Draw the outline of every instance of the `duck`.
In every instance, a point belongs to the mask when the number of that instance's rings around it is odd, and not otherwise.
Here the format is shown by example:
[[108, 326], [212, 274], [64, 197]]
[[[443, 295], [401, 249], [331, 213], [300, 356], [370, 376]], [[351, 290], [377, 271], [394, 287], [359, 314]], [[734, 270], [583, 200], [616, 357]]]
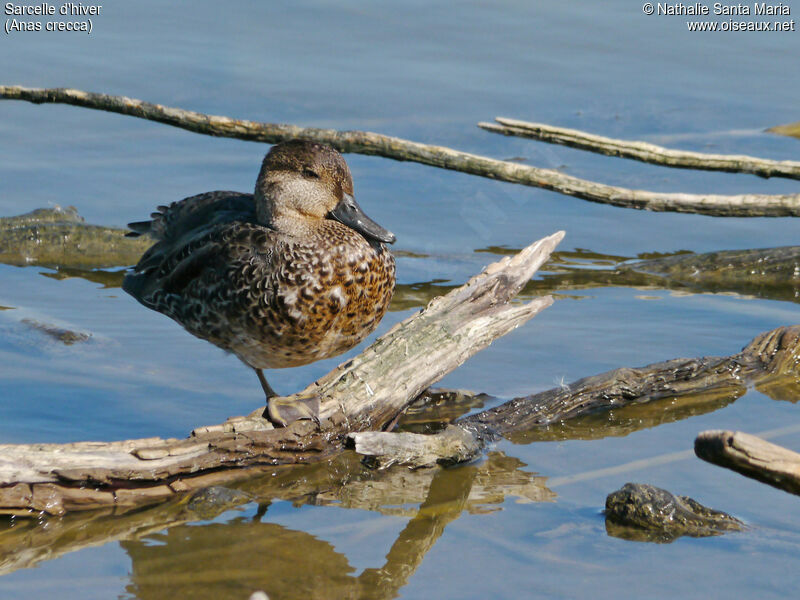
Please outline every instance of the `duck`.
[[129, 236], [149, 235], [156, 241], [125, 276], [122, 289], [146, 307], [172, 318], [190, 333], [233, 354], [256, 372], [268, 402], [264, 416], [279, 427], [301, 418], [316, 419], [314, 399], [289, 400], [278, 396], [266, 379], [262, 370], [295, 367], [338, 355], [350, 349], [375, 330], [390, 304], [395, 284], [395, 260], [386, 245], [396, 242], [395, 235], [368, 217], [355, 200], [351, 173], [342, 155], [332, 147], [308, 140], [291, 140], [274, 145], [263, 160], [253, 194], [228, 191], [211, 191], [158, 207], [149, 220], [129, 224]]

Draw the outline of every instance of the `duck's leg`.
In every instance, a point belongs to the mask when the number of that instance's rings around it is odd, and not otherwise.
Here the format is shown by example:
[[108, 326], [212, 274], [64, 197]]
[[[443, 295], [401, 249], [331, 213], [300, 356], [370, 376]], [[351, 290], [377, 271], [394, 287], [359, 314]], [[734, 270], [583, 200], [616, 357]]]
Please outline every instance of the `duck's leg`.
[[278, 395], [271, 387], [267, 381], [263, 373], [263, 370], [258, 368], [254, 368], [263, 390], [266, 396], [267, 402], [269, 404], [269, 399]]
[[318, 424], [319, 400], [317, 396], [299, 399], [280, 398], [267, 381], [261, 369], [254, 368], [266, 396], [267, 402], [267, 408], [262, 415], [275, 425], [284, 427], [296, 420], [303, 419], [309, 419]]

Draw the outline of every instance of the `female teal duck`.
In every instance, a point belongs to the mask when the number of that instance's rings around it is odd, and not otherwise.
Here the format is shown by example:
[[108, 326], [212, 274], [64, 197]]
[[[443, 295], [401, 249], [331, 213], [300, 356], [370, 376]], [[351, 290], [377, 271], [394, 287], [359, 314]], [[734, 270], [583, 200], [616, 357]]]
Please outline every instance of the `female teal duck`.
[[269, 402], [276, 394], [265, 380], [262, 369], [298, 366], [346, 352], [373, 331], [388, 308], [395, 285], [395, 261], [383, 243], [394, 243], [395, 236], [365, 215], [353, 198], [353, 184], [348, 166], [337, 151], [325, 145], [297, 140], [275, 145], [265, 157], [256, 184], [255, 195], [223, 191], [204, 193], [157, 209], [150, 221], [129, 224], [133, 236], [148, 233], [157, 240], [123, 281], [123, 289], [147, 307], [171, 317], [191, 333], [234, 354], [256, 371], [268, 400], [270, 419], [282, 425], [301, 416], [314, 416], [305, 405]]

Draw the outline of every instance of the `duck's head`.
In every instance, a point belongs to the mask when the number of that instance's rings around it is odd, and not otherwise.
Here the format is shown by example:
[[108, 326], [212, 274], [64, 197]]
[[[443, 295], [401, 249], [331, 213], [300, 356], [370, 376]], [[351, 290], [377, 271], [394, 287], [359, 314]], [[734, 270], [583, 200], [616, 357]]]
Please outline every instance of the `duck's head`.
[[396, 238], [394, 234], [377, 224], [365, 214], [354, 199], [352, 178], [348, 166], [339, 152], [329, 146], [304, 140], [292, 140], [275, 145], [265, 157], [256, 185], [255, 194], [256, 211], [259, 222], [271, 225], [279, 229], [291, 229], [292, 225], [306, 223], [310, 220], [333, 219], [355, 230], [369, 240], [393, 244]]

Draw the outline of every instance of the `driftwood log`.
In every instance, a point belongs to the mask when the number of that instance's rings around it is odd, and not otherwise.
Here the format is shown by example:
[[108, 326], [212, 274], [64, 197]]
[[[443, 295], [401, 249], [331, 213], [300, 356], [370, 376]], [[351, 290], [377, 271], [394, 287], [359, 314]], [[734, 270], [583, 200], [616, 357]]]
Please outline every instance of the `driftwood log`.
[[[381, 156], [397, 160], [414, 162], [554, 191], [594, 202], [644, 210], [685, 212], [718, 216], [748, 217], [757, 216], [800, 216], [800, 194], [773, 195], [745, 194], [727, 196], [710, 194], [662, 193], [611, 186], [570, 176], [554, 170], [540, 168], [463, 152], [440, 146], [429, 145], [370, 132], [307, 128], [292, 125], [265, 123], [204, 114], [150, 103], [130, 98], [63, 88], [42, 89], [0, 85], [0, 99], [21, 100], [36, 103], [63, 103], [138, 117], [209, 135], [270, 143], [296, 138], [304, 138], [326, 143], [345, 153], [356, 153]], [[733, 157], [734, 162], [742, 157]]]
[[796, 495], [800, 495], [800, 454], [747, 433], [726, 431], [706, 431], [699, 434], [695, 441], [695, 453], [702, 459], [713, 464], [728, 468], [749, 477]]
[[447, 295], [433, 300], [424, 310], [395, 326], [358, 356], [339, 367], [298, 394], [302, 397], [314, 396], [319, 402], [319, 427], [307, 420], [276, 430], [260, 415], [262, 408], [250, 416], [231, 419], [225, 424], [194, 429], [190, 438], [183, 440], [154, 438], [107, 443], [0, 445], [0, 512], [24, 515], [36, 510], [56, 515], [71, 510], [142, 504], [162, 500], [187, 490], [205, 487], [221, 480], [220, 469], [239, 469], [247, 466], [304, 463], [323, 459], [342, 449], [341, 441], [347, 433], [387, 427], [426, 388], [495, 339], [527, 321], [552, 303], [551, 297], [537, 298], [524, 305], [509, 302], [547, 259], [564, 234], [560, 232], [536, 242], [512, 258], [507, 256]]
[[[800, 351], [800, 326], [779, 328], [759, 335], [738, 353], [727, 357], [705, 357], [693, 359], [675, 359], [638, 368], [622, 368], [582, 379], [541, 393], [514, 399], [494, 408], [455, 420], [443, 431], [429, 435], [403, 436], [388, 432], [358, 432], [350, 434], [357, 452], [372, 456], [380, 465], [400, 462], [418, 467], [449, 460], [462, 460], [478, 451], [499, 435], [519, 444], [548, 439], [625, 435], [636, 429], [711, 411], [726, 405], [745, 393], [750, 384], [763, 393], [777, 399], [797, 399], [800, 395], [797, 355]], [[571, 432], [571, 424], [579, 418], [589, 418], [604, 411], [656, 402], [660, 399], [674, 404], [668, 410], [658, 407], [660, 421], [649, 420], [619, 429], [600, 427], [593, 423], [588, 427]]]

